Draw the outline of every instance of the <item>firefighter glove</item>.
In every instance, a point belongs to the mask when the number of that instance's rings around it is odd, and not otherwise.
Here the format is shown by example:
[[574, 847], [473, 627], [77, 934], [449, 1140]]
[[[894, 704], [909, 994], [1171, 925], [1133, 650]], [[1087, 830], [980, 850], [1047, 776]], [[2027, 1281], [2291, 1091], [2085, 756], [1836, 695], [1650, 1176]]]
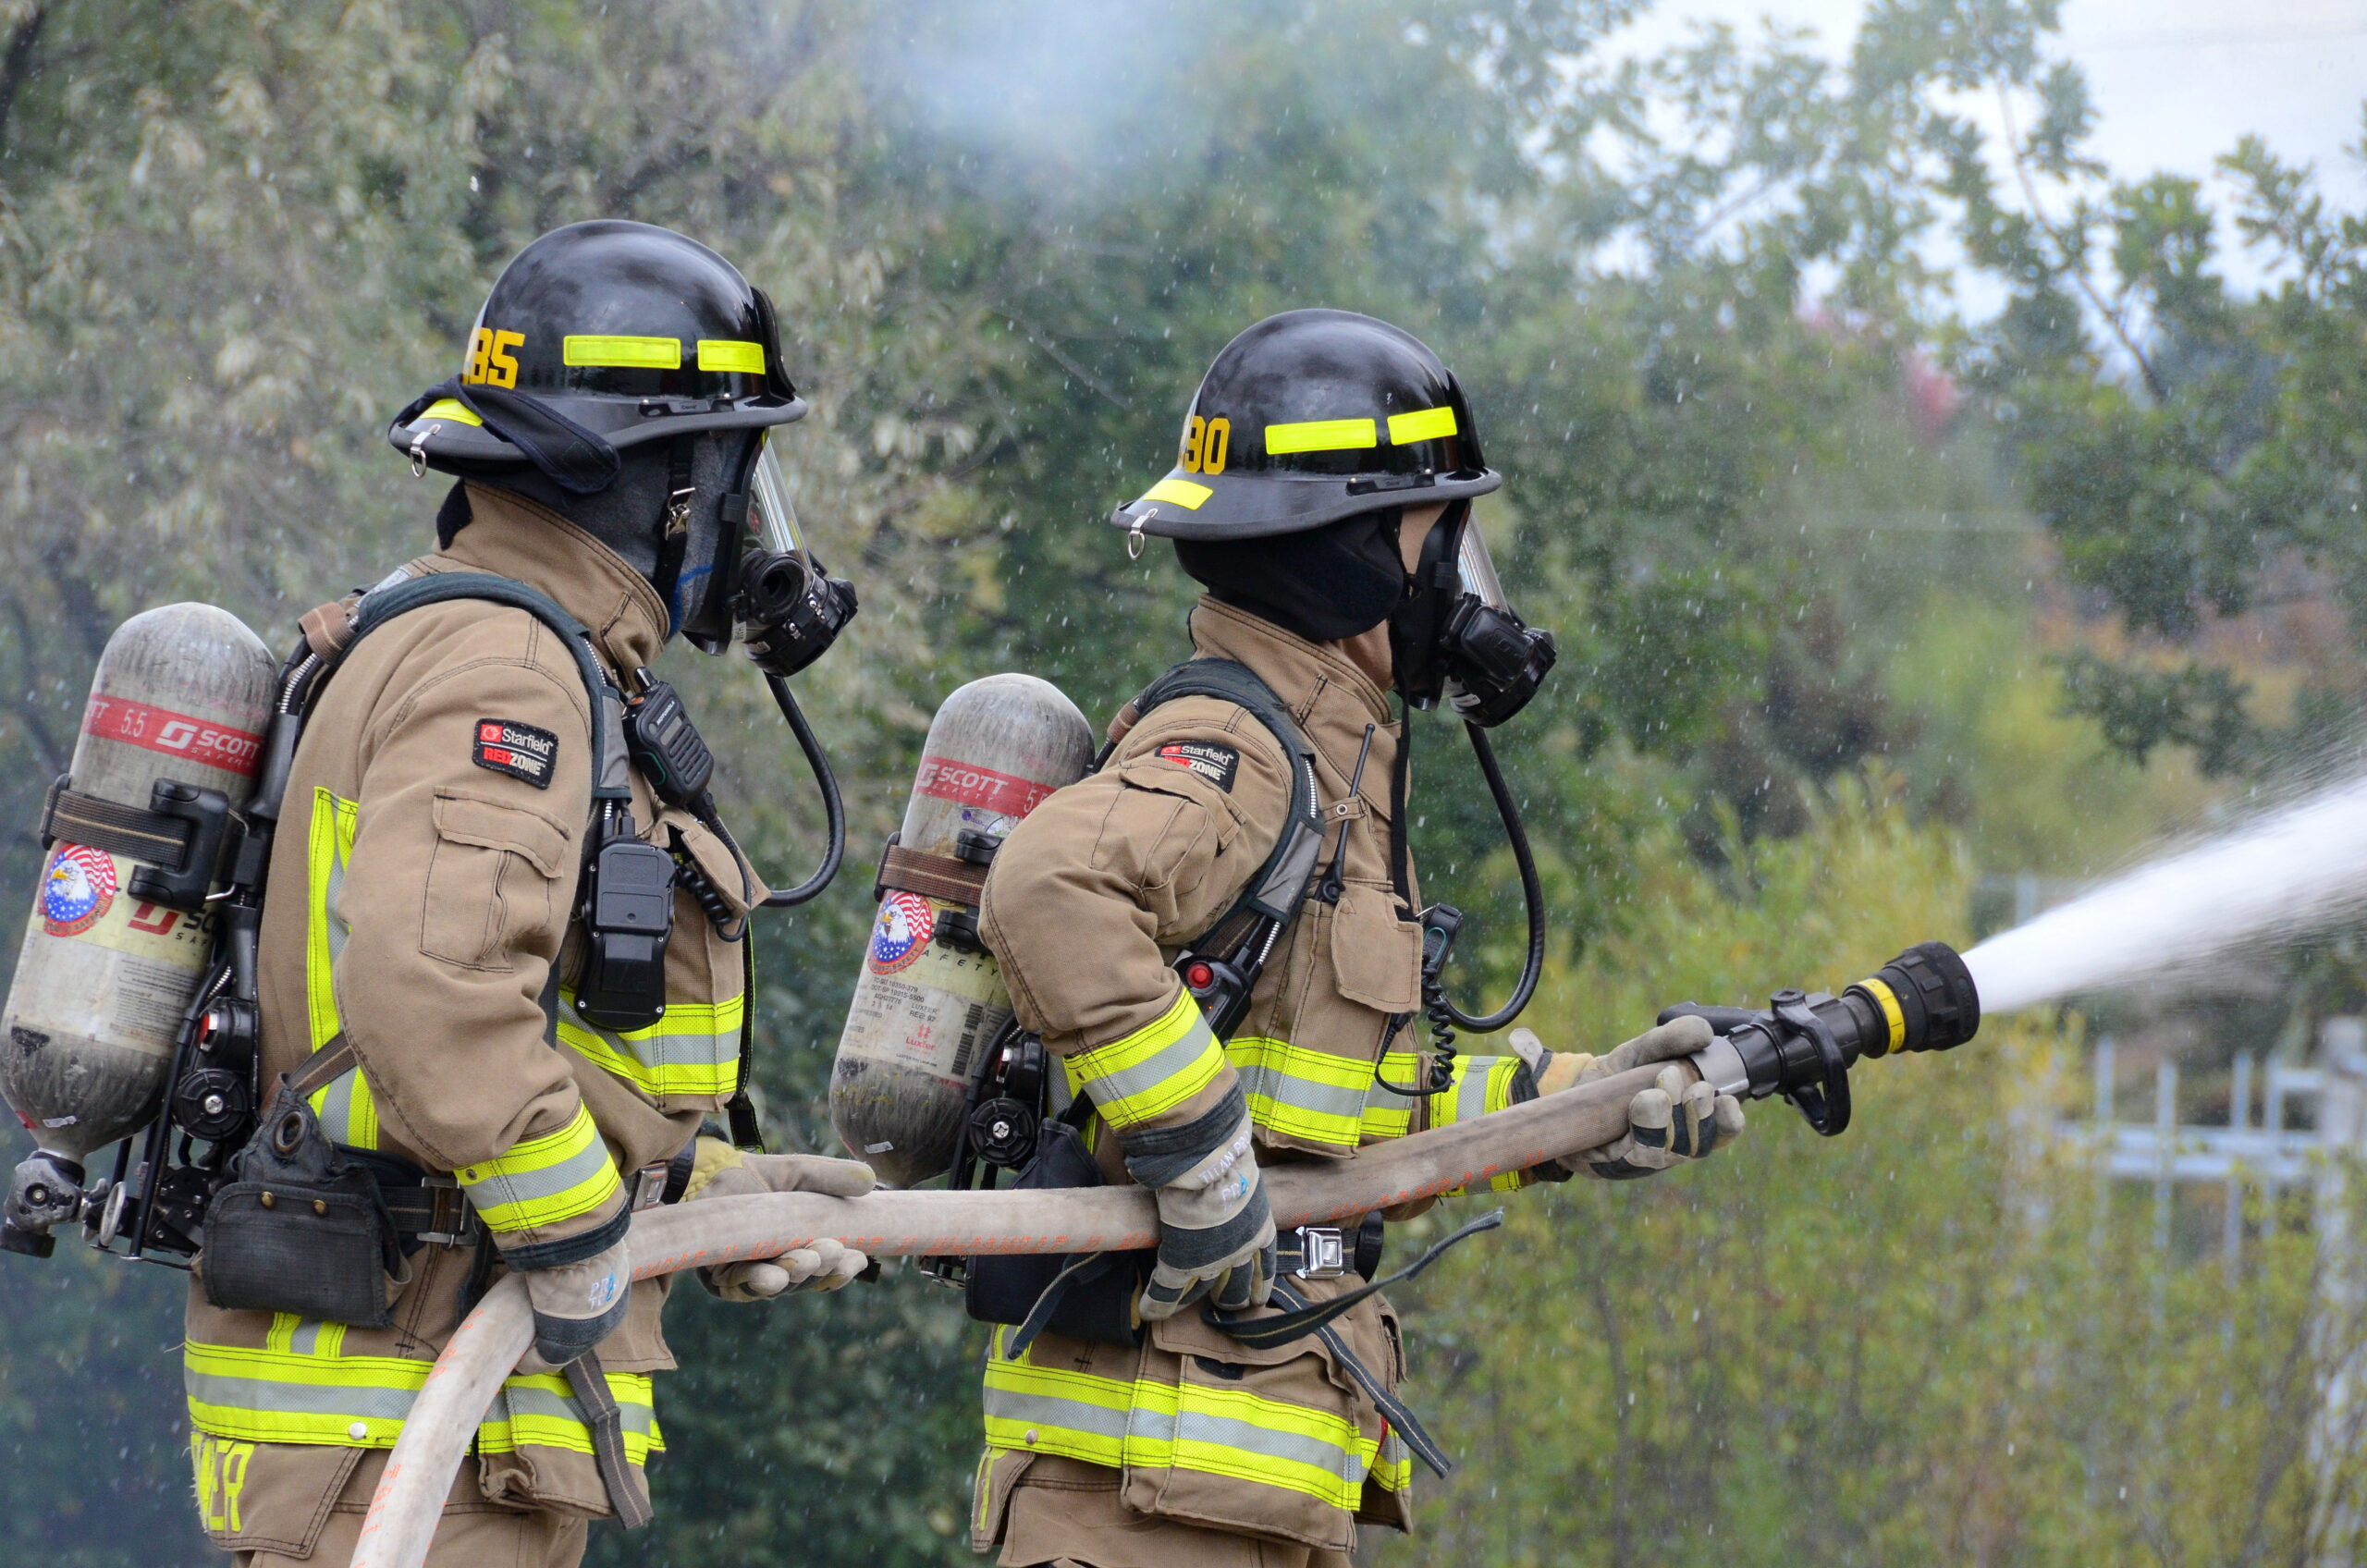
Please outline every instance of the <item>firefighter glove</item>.
[[534, 1321], [533, 1349], [521, 1365], [523, 1370], [539, 1373], [564, 1368], [595, 1347], [622, 1323], [628, 1309], [632, 1274], [627, 1239], [620, 1239], [610, 1246], [581, 1261], [525, 1272], [524, 1278]]
[[[877, 1184], [872, 1169], [859, 1162], [811, 1156], [748, 1154], [717, 1138], [701, 1136], [696, 1142], [692, 1176], [684, 1191], [683, 1201], [771, 1193], [803, 1192], [847, 1197], [865, 1195]], [[800, 1290], [830, 1291], [840, 1288], [869, 1267], [867, 1256], [835, 1240], [823, 1238], [771, 1259], [745, 1260], [700, 1269], [701, 1281], [711, 1293], [732, 1303], [766, 1301]]]
[[1165, 1319], [1205, 1295], [1222, 1310], [1242, 1311], [1266, 1304], [1276, 1270], [1276, 1230], [1251, 1143], [1253, 1124], [1237, 1084], [1215, 1109], [1184, 1126], [1134, 1130], [1121, 1136], [1128, 1170], [1137, 1182], [1152, 1189], [1160, 1221], [1158, 1260], [1141, 1298], [1140, 1312], [1146, 1320]]
[[1705, 1157], [1742, 1133], [1747, 1121], [1739, 1100], [1701, 1081], [1689, 1082], [1679, 1061], [1708, 1047], [1713, 1035], [1706, 1020], [1685, 1016], [1655, 1027], [1600, 1058], [1586, 1054], [1548, 1051], [1531, 1031], [1520, 1028], [1510, 1036], [1513, 1048], [1527, 1064], [1540, 1096], [1634, 1069], [1663, 1062], [1652, 1086], [1638, 1092], [1629, 1102], [1629, 1128], [1621, 1137], [1563, 1163], [1608, 1181], [1632, 1179]]

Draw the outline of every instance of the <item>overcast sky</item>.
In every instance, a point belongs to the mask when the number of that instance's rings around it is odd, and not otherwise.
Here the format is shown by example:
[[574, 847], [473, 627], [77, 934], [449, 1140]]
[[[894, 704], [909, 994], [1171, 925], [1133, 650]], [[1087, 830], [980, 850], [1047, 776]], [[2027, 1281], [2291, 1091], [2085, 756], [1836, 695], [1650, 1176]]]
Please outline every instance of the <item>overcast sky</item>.
[[[2282, 157], [2313, 161], [2332, 202], [2355, 213], [2367, 208], [2367, 166], [2345, 149], [2361, 140], [2361, 103], [2367, 98], [2367, 0], [2066, 0], [2058, 47], [2084, 68], [2099, 115], [2093, 150], [2123, 178], [2165, 169], [2206, 178], [2209, 193], [2225, 198], [2211, 162], [2248, 132], [2258, 132]], [[1719, 19], [1753, 32], [1763, 17], [1814, 29], [1836, 57], [1846, 52], [1863, 11], [1862, 0], [1664, 0], [1622, 41], [1646, 53], [1682, 37], [1694, 19]], [[2256, 282], [2260, 274], [2234, 253], [2223, 226], [2225, 273], [2240, 285]], [[1963, 303], [1978, 314], [1982, 300], [1968, 298]]]

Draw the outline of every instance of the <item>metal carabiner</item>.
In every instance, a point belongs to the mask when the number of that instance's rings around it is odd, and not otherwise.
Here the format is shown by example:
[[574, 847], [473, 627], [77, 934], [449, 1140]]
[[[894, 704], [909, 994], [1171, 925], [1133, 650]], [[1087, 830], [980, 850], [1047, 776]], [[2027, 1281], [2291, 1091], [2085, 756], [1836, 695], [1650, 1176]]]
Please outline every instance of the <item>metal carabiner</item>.
[[1147, 518], [1155, 515], [1156, 508], [1146, 508], [1134, 515], [1131, 521], [1127, 540], [1127, 553], [1130, 560], [1139, 560], [1145, 545], [1144, 523]]

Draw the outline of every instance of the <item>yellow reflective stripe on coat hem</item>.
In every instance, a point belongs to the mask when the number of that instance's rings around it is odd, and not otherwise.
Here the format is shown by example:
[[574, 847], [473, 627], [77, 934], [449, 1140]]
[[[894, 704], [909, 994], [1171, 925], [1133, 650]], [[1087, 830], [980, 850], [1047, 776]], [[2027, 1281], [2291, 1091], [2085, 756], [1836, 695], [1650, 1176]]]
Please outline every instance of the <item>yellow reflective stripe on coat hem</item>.
[[1001, 1359], [1006, 1328], [993, 1334], [982, 1397], [988, 1450], [1058, 1454], [1108, 1466], [1189, 1471], [1296, 1493], [1334, 1508], [1353, 1512], [1381, 1446], [1343, 1415], [1261, 1396], [1243, 1388], [1106, 1378], [1079, 1371]]
[[454, 1172], [484, 1222], [495, 1231], [512, 1231], [556, 1224], [597, 1211], [621, 1190], [615, 1166], [587, 1109], [580, 1104], [573, 1118], [558, 1132], [521, 1141], [498, 1158], [460, 1168]]
[[1291, 1136], [1350, 1150], [1359, 1143], [1372, 1079], [1371, 1062], [1306, 1047], [1277, 1037], [1237, 1037], [1226, 1046], [1226, 1054], [1240, 1073], [1252, 1117], [1258, 1126]]
[[739, 1043], [745, 1007], [744, 994], [709, 1004], [668, 1002], [663, 1019], [643, 1029], [620, 1034], [591, 1026], [575, 1012], [573, 990], [561, 988], [557, 1028], [559, 1039], [608, 1072], [653, 1096], [716, 1096], [729, 1095], [738, 1087]]

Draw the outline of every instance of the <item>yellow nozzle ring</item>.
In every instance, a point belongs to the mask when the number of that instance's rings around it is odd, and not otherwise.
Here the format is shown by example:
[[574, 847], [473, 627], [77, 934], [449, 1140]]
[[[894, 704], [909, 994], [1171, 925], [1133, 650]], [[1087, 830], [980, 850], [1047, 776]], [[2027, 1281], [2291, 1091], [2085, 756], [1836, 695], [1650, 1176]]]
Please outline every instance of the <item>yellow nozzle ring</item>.
[[1881, 1007], [1889, 1025], [1889, 1038], [1884, 1054], [1902, 1048], [1906, 1043], [1907, 1028], [1902, 1008], [1895, 995], [1886, 983], [1877, 977], [1869, 977], [1858, 983]]

